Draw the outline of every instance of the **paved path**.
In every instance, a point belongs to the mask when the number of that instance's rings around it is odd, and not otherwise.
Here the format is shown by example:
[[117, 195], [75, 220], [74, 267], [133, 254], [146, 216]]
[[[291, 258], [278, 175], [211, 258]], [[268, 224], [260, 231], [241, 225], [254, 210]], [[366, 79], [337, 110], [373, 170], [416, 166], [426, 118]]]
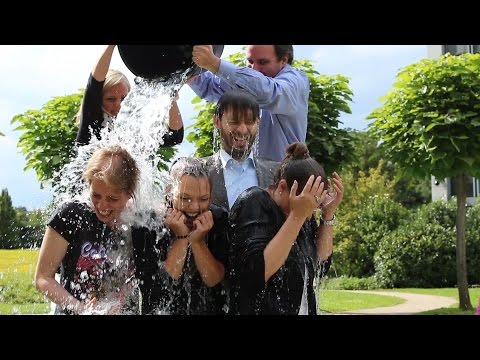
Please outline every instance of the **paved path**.
[[399, 292], [368, 291], [367, 291], [351, 291], [354, 292], [372, 294], [387, 296], [393, 296], [402, 298], [406, 300], [404, 303], [392, 306], [359, 310], [343, 312], [339, 314], [367, 314], [390, 315], [407, 315], [435, 309], [449, 307], [459, 302], [457, 300], [449, 297], [419, 294]]

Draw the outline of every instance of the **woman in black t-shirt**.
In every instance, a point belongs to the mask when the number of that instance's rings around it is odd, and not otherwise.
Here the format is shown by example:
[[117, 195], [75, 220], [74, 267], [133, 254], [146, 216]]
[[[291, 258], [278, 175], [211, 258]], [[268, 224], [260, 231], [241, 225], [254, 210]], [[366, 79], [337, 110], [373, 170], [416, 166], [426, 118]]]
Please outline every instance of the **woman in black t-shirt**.
[[[62, 205], [49, 222], [41, 245], [35, 277], [36, 288], [57, 305], [57, 313], [75, 314], [88, 313], [125, 313], [133, 288], [133, 277], [134, 271], [131, 242], [128, 232], [122, 228], [119, 220], [130, 199], [134, 197], [139, 178], [139, 170], [135, 161], [126, 150], [118, 146], [97, 149], [88, 162], [83, 175], [89, 185], [90, 199], [89, 203], [71, 202]], [[55, 274], [61, 265], [60, 284], [55, 278]]]

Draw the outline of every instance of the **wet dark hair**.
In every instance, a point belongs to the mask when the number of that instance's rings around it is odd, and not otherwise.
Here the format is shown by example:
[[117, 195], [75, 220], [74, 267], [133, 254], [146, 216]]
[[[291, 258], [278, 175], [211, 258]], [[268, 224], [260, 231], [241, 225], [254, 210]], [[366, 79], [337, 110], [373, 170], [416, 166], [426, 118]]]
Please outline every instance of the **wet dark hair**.
[[316, 177], [321, 176], [322, 180], [325, 184], [325, 189], [329, 188], [325, 172], [322, 166], [314, 159], [310, 155], [307, 146], [303, 143], [298, 142], [289, 145], [286, 151], [287, 155], [278, 168], [273, 179], [276, 187], [282, 179], [286, 181], [290, 190], [295, 180], [297, 180], [298, 184], [297, 195], [300, 194], [309, 178], [312, 174]]
[[273, 45], [277, 58], [278, 62], [279, 61], [285, 56], [287, 56], [288, 64], [292, 64], [294, 58], [294, 54], [293, 45]]
[[205, 161], [203, 159], [194, 157], [180, 157], [173, 162], [170, 169], [170, 175], [174, 178], [178, 179], [184, 175], [190, 175], [196, 177], [209, 177], [209, 171]]
[[[170, 175], [173, 181], [179, 181], [182, 176], [187, 175], [197, 178], [205, 178], [208, 180], [210, 188], [210, 193], [212, 190], [212, 183], [211, 179], [209, 175], [209, 170], [204, 160], [199, 158], [193, 157], [181, 157], [174, 161], [170, 168]], [[172, 196], [170, 189], [168, 189], [167, 194], [167, 200], [170, 201]]]
[[226, 92], [222, 95], [218, 101], [216, 106], [214, 115], [219, 117], [221, 119], [225, 111], [231, 109], [234, 117], [237, 118], [246, 118], [250, 109], [254, 118], [255, 119], [259, 119], [259, 115], [260, 111], [258, 102], [251, 94], [243, 90], [234, 89]]

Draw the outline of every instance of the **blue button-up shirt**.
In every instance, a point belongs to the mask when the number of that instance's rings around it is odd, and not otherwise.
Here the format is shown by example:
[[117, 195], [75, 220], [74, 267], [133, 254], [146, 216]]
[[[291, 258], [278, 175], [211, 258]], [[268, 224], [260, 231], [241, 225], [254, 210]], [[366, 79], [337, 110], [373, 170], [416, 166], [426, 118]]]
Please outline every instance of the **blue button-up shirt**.
[[222, 59], [216, 76], [208, 71], [203, 73], [189, 84], [196, 94], [203, 99], [216, 103], [224, 92], [234, 88], [241, 88], [252, 94], [258, 100], [261, 110], [258, 147], [254, 150], [259, 157], [282, 162], [286, 154], [286, 149], [292, 142], [306, 142], [308, 107], [310, 87], [307, 75], [289, 65], [285, 66], [274, 78], [268, 77], [257, 71], [247, 67], [238, 67]]
[[258, 186], [258, 181], [255, 169], [255, 165], [252, 152], [250, 152], [249, 157], [242, 161], [238, 161], [232, 158], [228, 153], [221, 149], [220, 152], [220, 158], [223, 169], [224, 179], [228, 198], [229, 208], [231, 208], [239, 195], [245, 190], [253, 186]]

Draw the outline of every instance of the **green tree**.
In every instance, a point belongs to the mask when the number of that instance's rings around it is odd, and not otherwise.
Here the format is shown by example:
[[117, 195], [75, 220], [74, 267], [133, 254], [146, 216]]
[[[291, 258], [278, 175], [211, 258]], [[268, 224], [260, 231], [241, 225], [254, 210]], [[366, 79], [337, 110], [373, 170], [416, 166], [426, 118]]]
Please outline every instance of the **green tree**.
[[401, 69], [393, 87], [383, 99], [384, 104], [372, 112], [367, 118], [376, 120], [369, 124], [369, 129], [376, 138], [382, 141], [382, 146], [388, 158], [399, 165], [405, 172], [420, 176], [427, 176], [431, 174], [438, 178], [455, 177], [459, 185], [457, 200], [456, 233], [456, 253], [457, 283], [459, 294], [459, 305], [461, 309], [472, 309], [468, 289], [465, 235], [466, 207], [466, 175], [480, 176], [480, 54], [465, 54], [457, 56], [446, 54], [437, 59], [425, 59]]
[[[39, 110], [29, 110], [14, 117], [10, 123], [18, 125], [15, 129], [23, 132], [17, 145], [27, 160], [24, 170], [32, 169], [36, 172], [41, 188], [49, 181], [54, 180], [54, 175], [68, 163], [74, 153], [74, 144], [78, 128], [75, 122], [74, 118], [78, 111], [83, 97], [84, 90], [79, 90], [79, 92], [71, 95], [55, 97], [49, 101]], [[157, 153], [160, 157], [159, 168], [167, 170], [167, 164], [176, 152], [176, 148], [160, 148]]]
[[53, 180], [54, 174], [62, 168], [69, 160], [73, 152], [77, 128], [74, 121], [74, 117], [80, 106], [83, 95], [82, 89], [78, 93], [66, 96], [61, 96], [55, 97], [49, 101], [39, 110], [29, 110], [22, 114], [14, 116], [11, 123], [19, 125], [14, 129], [23, 132], [17, 145], [26, 158], [26, 165], [24, 170], [32, 169], [36, 172], [41, 188], [45, 185], [47, 181]]
[[[321, 75], [314, 69], [310, 60], [298, 60], [293, 62], [293, 66], [306, 73], [310, 81], [310, 89], [307, 136], [306, 142], [309, 147], [311, 155], [324, 165], [325, 169], [328, 173], [335, 169], [340, 169], [342, 165], [351, 161], [354, 147], [354, 143], [351, 133], [348, 129], [340, 129], [338, 125], [342, 123], [339, 119], [341, 112], [351, 113], [348, 102], [353, 94], [348, 84], [350, 79], [341, 75], [329, 76]], [[215, 105], [202, 100], [196, 96], [192, 101], [198, 113], [195, 123], [191, 125], [193, 131], [188, 134], [187, 140], [195, 144], [196, 150], [195, 155], [202, 157], [212, 155], [218, 148], [219, 144], [213, 124], [213, 117]], [[229, 56], [229, 61], [234, 64], [240, 66], [244, 65], [244, 54], [240, 52]]]
[[[388, 180], [394, 181], [394, 186], [392, 194], [392, 200], [396, 201], [409, 208], [415, 208], [428, 202], [431, 198], [431, 185], [430, 176], [419, 178], [402, 173], [402, 169], [397, 163], [390, 161], [384, 161], [382, 168], [388, 175]], [[383, 149], [378, 144], [378, 140], [373, 137], [368, 131], [358, 131], [354, 130], [352, 134], [355, 140], [354, 159], [345, 169], [342, 169], [342, 176], [347, 171], [351, 171], [354, 178], [354, 182], [356, 182], [361, 172], [370, 175], [370, 169], [376, 169], [381, 161], [385, 159], [385, 155]]]
[[11, 248], [12, 243], [14, 236], [16, 225], [16, 214], [15, 210], [12, 205], [12, 201], [7, 189], [2, 189], [0, 197], [0, 248], [5, 249]]
[[46, 215], [46, 211], [38, 209], [29, 211], [24, 207], [15, 207], [16, 215], [16, 221], [18, 225], [15, 230], [15, 242], [11, 248], [27, 248], [31, 249], [39, 247], [41, 243], [45, 229], [45, 224], [47, 220]]

